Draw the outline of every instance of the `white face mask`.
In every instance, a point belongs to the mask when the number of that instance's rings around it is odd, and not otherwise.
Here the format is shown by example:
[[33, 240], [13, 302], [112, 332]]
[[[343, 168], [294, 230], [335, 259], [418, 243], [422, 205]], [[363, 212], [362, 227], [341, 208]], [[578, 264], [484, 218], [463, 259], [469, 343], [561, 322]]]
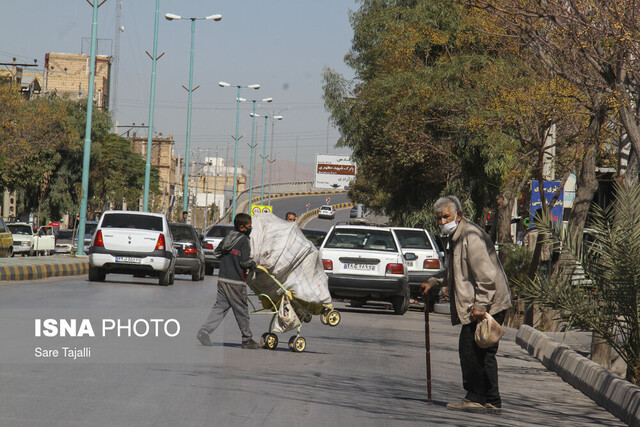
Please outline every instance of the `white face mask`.
[[454, 234], [455, 231], [458, 225], [457, 218], [457, 212], [454, 217], [454, 220], [448, 223], [439, 225], [442, 231], [447, 234], [450, 235]]

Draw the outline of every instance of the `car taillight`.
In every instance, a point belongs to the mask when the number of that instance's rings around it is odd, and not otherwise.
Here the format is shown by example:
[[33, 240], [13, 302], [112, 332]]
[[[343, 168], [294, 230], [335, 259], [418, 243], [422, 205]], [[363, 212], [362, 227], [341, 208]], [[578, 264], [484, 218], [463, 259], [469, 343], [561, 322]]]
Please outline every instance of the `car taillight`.
[[386, 265], [386, 274], [404, 274], [404, 268], [403, 264], [393, 263], [391, 263]]
[[98, 230], [95, 237], [93, 246], [100, 247], [104, 247], [103, 237], [102, 234], [101, 230]]
[[165, 238], [163, 234], [160, 234], [157, 241], [156, 245], [155, 250], [165, 250]]
[[214, 249], [212, 244], [208, 243], [204, 244], [201, 246], [205, 249], [208, 249], [212, 250]]
[[432, 259], [428, 258], [424, 260], [423, 265], [423, 269], [440, 269], [440, 261], [437, 259]]
[[185, 256], [196, 256], [197, 254], [197, 249], [189, 247], [190, 248], [186, 248], [184, 252], [185, 252]]
[[333, 270], [333, 263], [331, 260], [327, 259], [323, 259], [322, 261], [324, 270]]

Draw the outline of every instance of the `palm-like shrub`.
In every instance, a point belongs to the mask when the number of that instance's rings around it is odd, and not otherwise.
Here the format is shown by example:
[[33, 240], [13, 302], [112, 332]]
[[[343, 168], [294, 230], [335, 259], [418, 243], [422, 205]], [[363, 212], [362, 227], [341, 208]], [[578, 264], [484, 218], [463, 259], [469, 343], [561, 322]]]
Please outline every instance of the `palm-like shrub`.
[[533, 298], [540, 304], [556, 311], [558, 315], [570, 328], [597, 333], [616, 350], [627, 364], [627, 380], [640, 386], [640, 185], [627, 188], [618, 185], [614, 202], [606, 210], [594, 205], [592, 212], [592, 221], [584, 234], [585, 238], [574, 241], [567, 234], [561, 235], [550, 221], [543, 219], [536, 225], [549, 231], [549, 239], [560, 245], [561, 256], [554, 274], [550, 277], [540, 275], [532, 280], [527, 278], [518, 280], [516, 285], [520, 293]]

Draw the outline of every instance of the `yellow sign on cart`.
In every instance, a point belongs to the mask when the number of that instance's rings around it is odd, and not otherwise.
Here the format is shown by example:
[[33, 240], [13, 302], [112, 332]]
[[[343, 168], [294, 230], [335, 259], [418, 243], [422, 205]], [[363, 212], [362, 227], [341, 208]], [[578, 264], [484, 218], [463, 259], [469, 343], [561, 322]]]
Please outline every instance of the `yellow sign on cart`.
[[251, 205], [251, 216], [262, 213], [273, 213], [273, 208], [272, 206], [264, 205]]

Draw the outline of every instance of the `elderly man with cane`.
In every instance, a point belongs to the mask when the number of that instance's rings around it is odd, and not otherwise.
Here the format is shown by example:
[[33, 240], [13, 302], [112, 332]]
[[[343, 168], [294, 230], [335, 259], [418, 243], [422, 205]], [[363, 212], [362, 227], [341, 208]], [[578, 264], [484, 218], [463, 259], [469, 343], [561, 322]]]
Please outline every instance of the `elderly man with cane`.
[[511, 305], [511, 297], [507, 280], [489, 235], [477, 225], [463, 217], [460, 201], [454, 196], [446, 196], [437, 200], [433, 206], [439, 225], [443, 232], [450, 236], [449, 252], [450, 260], [447, 270], [421, 284], [421, 292], [425, 295], [431, 288], [442, 286], [445, 276], [448, 280], [452, 325], [462, 324], [459, 340], [459, 354], [464, 388], [467, 394], [461, 402], [447, 403], [447, 409], [459, 411], [501, 414], [502, 405], [498, 387], [498, 377], [496, 355], [498, 348], [497, 343], [488, 348], [479, 348], [474, 339], [477, 323], [484, 319], [486, 313], [490, 313], [498, 323], [502, 324], [506, 311]]

